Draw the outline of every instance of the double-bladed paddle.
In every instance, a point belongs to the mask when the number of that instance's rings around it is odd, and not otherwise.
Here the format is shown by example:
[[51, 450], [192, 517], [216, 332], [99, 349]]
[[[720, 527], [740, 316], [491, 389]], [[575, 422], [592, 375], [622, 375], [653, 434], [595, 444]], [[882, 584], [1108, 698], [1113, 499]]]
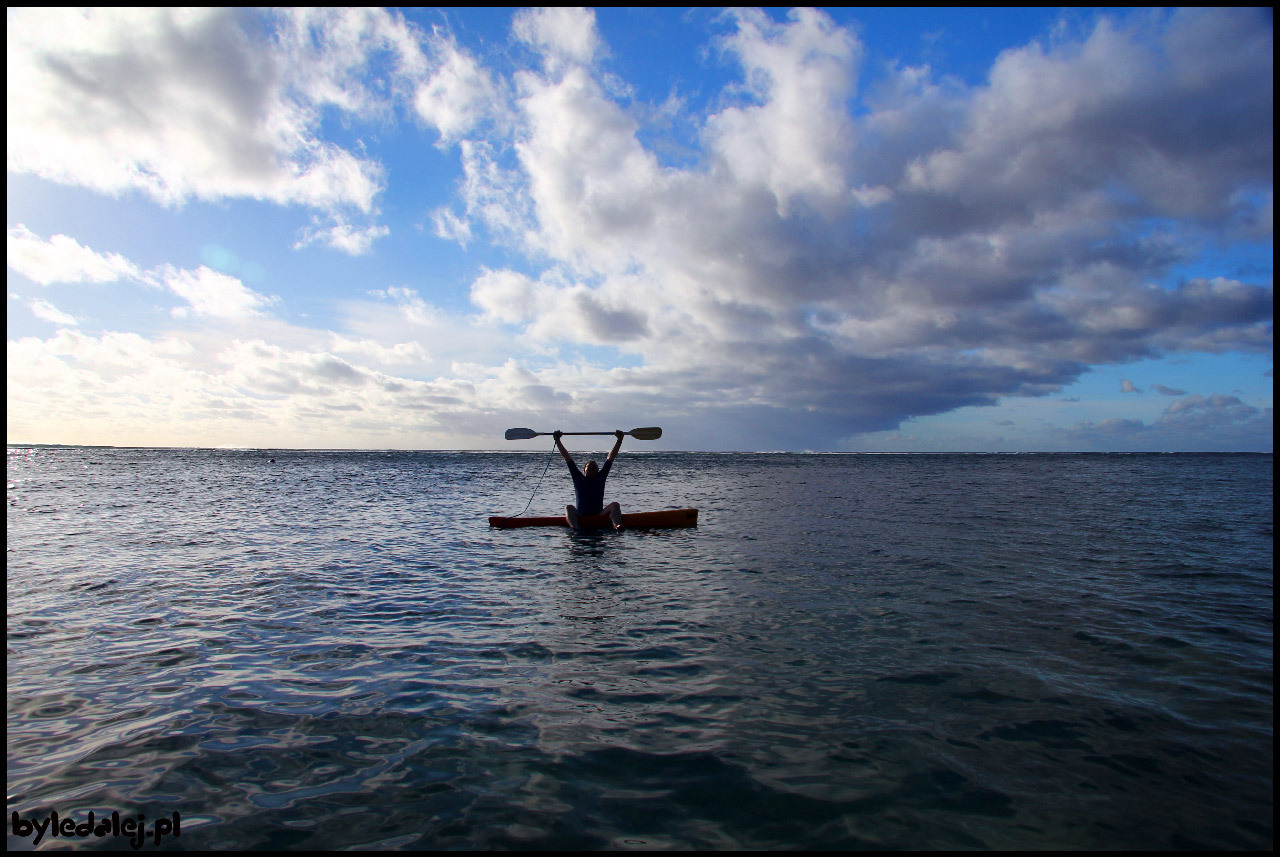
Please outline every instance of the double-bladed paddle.
[[[537, 432], [528, 428], [510, 428], [505, 433], [505, 439], [510, 440], [524, 440], [543, 435], [551, 435], [555, 432]], [[630, 435], [639, 440], [655, 440], [661, 437], [662, 429], [658, 427], [641, 427], [623, 433]], [[562, 432], [561, 435], [613, 435], [615, 432]]]

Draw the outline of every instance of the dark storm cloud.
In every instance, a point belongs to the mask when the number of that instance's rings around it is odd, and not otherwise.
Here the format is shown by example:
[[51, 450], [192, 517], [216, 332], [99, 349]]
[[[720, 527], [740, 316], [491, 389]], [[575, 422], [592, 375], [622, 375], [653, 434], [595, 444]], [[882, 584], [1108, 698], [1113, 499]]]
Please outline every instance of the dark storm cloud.
[[[703, 162], [686, 168], [664, 167], [644, 144], [637, 121], [610, 97], [589, 60], [522, 75], [512, 112], [519, 158], [508, 165], [504, 186], [479, 179], [500, 173], [494, 160], [472, 175], [471, 210], [506, 193], [509, 211], [528, 212], [524, 241], [602, 297], [593, 332], [559, 321], [563, 304], [548, 299], [510, 320], [545, 340], [626, 342], [644, 365], [613, 377], [620, 389], [707, 409], [752, 407], [762, 433], [794, 423], [839, 436], [894, 427], [906, 419], [1061, 390], [1091, 368], [1184, 351], [1270, 351], [1273, 297], [1269, 276], [1249, 281], [1234, 270], [1189, 278], [1181, 266], [1203, 268], [1200, 247], [1269, 237], [1272, 157], [1272, 37], [1269, 16], [1254, 9], [1211, 9], [1101, 16], [1089, 32], [1009, 48], [997, 58], [984, 84], [969, 88], [920, 68], [896, 68], [867, 93], [856, 96], [860, 44], [821, 12], [795, 12], [782, 24], [754, 11], [733, 13], [736, 30], [719, 44], [743, 66], [745, 96], [703, 118]], [[479, 304], [502, 316], [494, 288], [472, 288]], [[574, 296], [589, 311], [587, 291]]]

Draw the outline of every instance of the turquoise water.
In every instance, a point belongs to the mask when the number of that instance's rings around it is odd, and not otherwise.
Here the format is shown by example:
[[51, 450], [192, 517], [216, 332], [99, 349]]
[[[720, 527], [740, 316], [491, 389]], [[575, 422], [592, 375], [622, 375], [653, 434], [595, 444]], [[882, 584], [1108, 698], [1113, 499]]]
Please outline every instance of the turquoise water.
[[[179, 848], [1028, 848], [1271, 848], [1272, 838], [1272, 457], [1268, 455], [805, 455], [621, 454], [608, 493], [628, 510], [698, 506], [698, 529], [577, 535], [558, 529], [490, 530], [485, 517], [521, 511], [549, 461], [540, 454], [10, 448], [8, 452], [8, 810], [23, 819], [181, 815]], [[527, 514], [556, 514], [573, 495], [562, 464], [553, 463]], [[121, 847], [119, 839], [60, 837], [59, 846]], [[34, 836], [16, 836], [11, 822], [9, 847], [31, 848]]]

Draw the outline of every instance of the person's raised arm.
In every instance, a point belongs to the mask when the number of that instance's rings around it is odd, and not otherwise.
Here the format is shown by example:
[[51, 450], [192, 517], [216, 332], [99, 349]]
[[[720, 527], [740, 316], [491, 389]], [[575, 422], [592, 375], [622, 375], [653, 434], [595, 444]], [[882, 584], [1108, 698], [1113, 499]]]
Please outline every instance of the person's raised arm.
[[608, 456], [606, 463], [612, 462], [616, 457], [622, 444], [625, 433], [621, 430], [615, 430], [616, 442]]
[[557, 429], [553, 434], [555, 445], [565, 461], [571, 468], [576, 467], [575, 463], [563, 445], [561, 439], [563, 432]]

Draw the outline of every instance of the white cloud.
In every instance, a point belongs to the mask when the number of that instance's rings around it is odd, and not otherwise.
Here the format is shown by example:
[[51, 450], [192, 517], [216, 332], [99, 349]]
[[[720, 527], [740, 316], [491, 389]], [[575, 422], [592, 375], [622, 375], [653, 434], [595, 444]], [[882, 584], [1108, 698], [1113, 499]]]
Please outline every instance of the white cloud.
[[79, 322], [72, 316], [59, 310], [49, 302], [42, 299], [34, 299], [28, 305], [35, 316], [43, 320], [62, 325], [74, 326]]
[[11, 439], [49, 438], [42, 442], [171, 444], [224, 445], [371, 447], [458, 447], [478, 437], [498, 438], [509, 416], [496, 410], [572, 405], [572, 397], [512, 360], [498, 366], [475, 366], [462, 377], [416, 378], [390, 374], [365, 364], [415, 363], [424, 356], [420, 344], [408, 342], [386, 347], [373, 342], [332, 336], [327, 348], [318, 340], [302, 347], [284, 347], [259, 339], [148, 339], [133, 333], [107, 332], [97, 336], [62, 329], [49, 339], [26, 338], [8, 341], [7, 363], [8, 431]]
[[537, 285], [526, 276], [517, 272], [506, 270], [493, 271], [485, 269], [471, 286], [471, 301], [488, 316], [500, 322], [515, 324], [532, 320], [537, 314], [539, 302]]
[[[542, 71], [517, 72], [513, 162], [496, 140], [462, 140], [469, 237], [483, 222], [494, 236], [548, 260], [544, 272], [486, 271], [472, 284], [472, 302], [485, 316], [541, 340], [624, 345], [645, 363], [610, 380], [624, 390], [664, 388], [676, 399], [729, 409], [747, 405], [781, 424], [802, 410], [812, 430], [840, 435], [890, 428], [909, 417], [1059, 391], [1092, 365], [1123, 362], [1179, 350], [1270, 349], [1271, 285], [1217, 277], [1157, 287], [1185, 259], [1189, 238], [1234, 231], [1243, 189], [1270, 182], [1270, 95], [1255, 82], [1271, 75], [1267, 30], [1254, 28], [1256, 11], [1223, 10], [1135, 16], [1122, 25], [1103, 17], [1085, 39], [1011, 49], [998, 59], [987, 84], [972, 88], [932, 81], [928, 69], [896, 69], [867, 101], [870, 111], [850, 113], [862, 45], [823, 12], [797, 12], [779, 24], [756, 12], [735, 13], [723, 46], [741, 62], [752, 103], [720, 108], [703, 119], [704, 161], [689, 167], [664, 167], [643, 140], [638, 118], [619, 104], [582, 53], [537, 35], [534, 18], [517, 18], [516, 35], [544, 52]], [[1240, 54], [1218, 67], [1209, 60], [1226, 34], [1240, 37]], [[1193, 174], [1191, 199], [1174, 198], [1167, 189]], [[1231, 127], [1233, 136], [1195, 132], [1195, 128]], [[1152, 233], [1149, 216], [1169, 218], [1170, 225]]]
[[516, 148], [537, 224], [525, 223], [521, 232], [533, 246], [590, 268], [619, 269], [644, 248], [632, 246], [631, 239], [652, 240], [650, 217], [661, 212], [658, 205], [678, 203], [678, 198], [669, 195], [669, 180], [660, 172], [655, 158], [636, 141], [636, 123], [612, 102], [584, 69], [575, 68], [553, 83], [528, 74], [521, 78], [522, 97], [519, 104], [524, 122], [523, 132]]
[[428, 359], [427, 351], [416, 341], [397, 343], [389, 347], [372, 340], [356, 340], [336, 334], [331, 334], [332, 343], [331, 350], [343, 354], [352, 354], [377, 363], [386, 365], [422, 363]]
[[382, 225], [376, 225], [360, 228], [347, 223], [339, 223], [326, 227], [315, 225], [303, 231], [302, 237], [293, 245], [296, 250], [315, 243], [321, 243], [355, 256], [366, 255], [371, 249], [374, 241], [389, 234], [389, 228]]
[[1213, 394], [1207, 397], [1195, 394], [1171, 403], [1158, 418], [1150, 422], [1131, 418], [1110, 418], [1097, 422], [1087, 421], [1056, 433], [1066, 448], [1081, 450], [1189, 451], [1269, 451], [1272, 446], [1273, 418], [1272, 409], [1254, 407], [1231, 395]]
[[[162, 286], [185, 300], [188, 305], [171, 310], [175, 318], [189, 315], [228, 318], [256, 315], [278, 299], [249, 290], [239, 279], [204, 266], [189, 271], [166, 264], [152, 271], [143, 271], [135, 263], [119, 254], [96, 252], [66, 235], [54, 235], [47, 241], [42, 240], [20, 223], [8, 233], [8, 260], [10, 268], [41, 284], [103, 282], [127, 279], [153, 286]], [[41, 319], [64, 324], [76, 324], [74, 317], [57, 309], [47, 301], [37, 300], [30, 303], [31, 311]]]
[[468, 221], [458, 216], [452, 211], [446, 207], [440, 207], [431, 214], [435, 235], [447, 241], [456, 241], [465, 248], [467, 244], [472, 238], [471, 226]]
[[554, 276], [536, 282], [517, 272], [506, 270], [491, 271], [486, 269], [471, 287], [472, 303], [482, 309], [485, 318], [508, 324], [535, 322], [528, 330], [536, 339], [603, 344], [619, 343], [639, 339], [648, 332], [645, 314], [625, 300], [611, 297], [605, 290], [594, 290], [583, 285], [556, 283]]
[[370, 293], [376, 297], [392, 301], [398, 307], [400, 315], [412, 325], [417, 326], [430, 326], [438, 323], [440, 316], [437, 310], [420, 297], [416, 290], [405, 287], [391, 287], [384, 290], [376, 290]]
[[129, 278], [136, 279], [141, 275], [136, 265], [116, 253], [100, 254], [80, 244], [74, 239], [62, 234], [53, 235], [46, 242], [21, 224], [9, 229], [7, 239], [7, 266], [40, 285], [55, 283], [106, 282]]
[[247, 288], [238, 279], [203, 266], [194, 271], [179, 269], [166, 265], [157, 272], [158, 279], [167, 288], [187, 301], [189, 306], [173, 310], [173, 315], [180, 317], [189, 314], [227, 318], [234, 318], [256, 314], [275, 299], [257, 293]]
[[442, 144], [450, 143], [470, 131], [487, 118], [492, 117], [499, 110], [500, 100], [493, 78], [469, 53], [459, 47], [453, 38], [437, 31], [433, 39], [437, 66], [428, 79], [418, 85], [413, 97], [414, 108], [422, 119], [438, 129]]
[[747, 84], [760, 103], [746, 107], [729, 107], [709, 119], [707, 129], [713, 149], [739, 183], [760, 185], [772, 193], [782, 214], [789, 213], [793, 198], [804, 198], [828, 210], [837, 205], [847, 206], [850, 196], [846, 178], [857, 135], [845, 105], [854, 87], [854, 67], [862, 46], [853, 34], [836, 26], [825, 13], [805, 8], [790, 12], [791, 24], [775, 24], [765, 13], [753, 10], [735, 12], [739, 30], [722, 42], [743, 64]]
[[1258, 409], [1243, 402], [1236, 396], [1213, 394], [1207, 398], [1200, 395], [1192, 395], [1171, 404], [1166, 408], [1162, 420], [1182, 419], [1193, 416], [1200, 417], [1207, 414], [1218, 415], [1225, 415], [1230, 419], [1237, 421], [1251, 418], [1259, 413]]
[[[75, 9], [45, 7], [11, 11], [8, 22], [8, 169], [113, 195], [137, 190], [166, 205], [241, 197], [320, 210], [346, 227], [330, 234], [339, 250], [361, 247], [350, 218], [370, 218], [386, 178], [382, 166], [319, 137], [321, 110], [327, 106], [361, 116], [382, 110], [387, 94], [371, 90], [359, 77], [376, 51], [392, 51], [403, 74], [410, 74], [420, 66], [416, 43], [399, 20], [380, 10], [290, 10], [274, 18], [228, 9]], [[264, 51], [262, 39], [252, 32], [274, 27], [274, 49]]]
[[917, 157], [908, 173], [909, 186], [927, 193], [944, 193], [1003, 217], [1061, 203], [1076, 194], [1124, 188], [1129, 201], [1148, 214], [1168, 216], [1223, 216], [1242, 183], [1269, 186], [1270, 157], [1261, 148], [1270, 145], [1269, 90], [1257, 85], [1261, 71], [1271, 66], [1271, 29], [1260, 22], [1256, 10], [1180, 10], [1173, 13], [1139, 14], [1124, 25], [1104, 16], [1083, 41], [1064, 39], [1048, 47], [1037, 43], [1005, 51], [991, 68], [989, 85], [975, 92], [958, 138]]
[[331, 354], [293, 351], [261, 341], [234, 341], [217, 358], [231, 368], [226, 374], [227, 379], [239, 388], [258, 396], [303, 395], [328, 397], [332, 402], [334, 392], [361, 388], [375, 380], [373, 374]]
[[536, 240], [530, 235], [532, 205], [520, 171], [506, 168], [498, 162], [499, 148], [484, 140], [462, 140], [459, 145], [464, 178], [461, 188], [461, 195], [466, 211], [466, 217], [460, 217], [447, 209], [440, 209], [433, 217], [441, 238], [450, 232], [455, 239], [465, 243], [472, 236], [472, 218], [482, 222], [498, 240], [527, 246]]
[[589, 64], [595, 57], [600, 45], [594, 11], [578, 7], [545, 7], [547, 8], [521, 10], [515, 16], [512, 29], [518, 39], [542, 50], [549, 69], [554, 70], [564, 63], [579, 64]]

